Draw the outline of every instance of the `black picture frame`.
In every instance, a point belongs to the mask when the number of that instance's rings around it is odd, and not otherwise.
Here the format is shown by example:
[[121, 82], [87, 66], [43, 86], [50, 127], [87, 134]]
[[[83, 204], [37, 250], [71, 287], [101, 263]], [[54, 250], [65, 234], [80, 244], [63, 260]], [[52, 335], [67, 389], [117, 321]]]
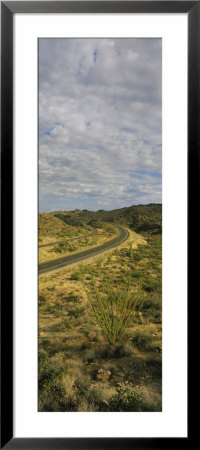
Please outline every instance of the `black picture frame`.
[[[157, 449], [191, 449], [196, 448], [194, 441], [194, 427], [191, 419], [192, 411], [191, 402], [189, 396], [188, 417], [188, 438], [182, 438], [43, 438], [13, 438], [13, 281], [13, 157], [13, 16], [17, 13], [127, 13], [187, 13], [188, 17], [188, 287], [188, 317], [195, 321], [194, 314], [191, 313], [193, 293], [198, 292], [197, 285], [197, 265], [192, 264], [193, 258], [193, 248], [197, 248], [198, 244], [194, 235], [198, 232], [198, 223], [196, 219], [197, 202], [199, 189], [199, 162], [200, 140], [200, 1], [161, 1], [42, 1], [8, 1], [1, 2], [1, 143], [1, 240], [2, 247], [1, 258], [1, 408], [1, 448], [10, 449], [37, 449], [100, 450]], [[188, 388], [188, 395], [191, 391], [191, 372], [193, 364], [189, 353], [188, 366], [189, 381]], [[190, 350], [192, 345], [190, 326], [189, 329], [189, 344]]]

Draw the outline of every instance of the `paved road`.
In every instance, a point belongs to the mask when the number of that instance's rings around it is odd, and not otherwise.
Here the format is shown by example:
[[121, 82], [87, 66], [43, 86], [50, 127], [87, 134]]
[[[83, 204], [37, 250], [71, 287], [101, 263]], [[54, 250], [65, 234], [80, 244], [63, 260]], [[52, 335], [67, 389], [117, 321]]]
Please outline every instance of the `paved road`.
[[63, 239], [62, 241], [57, 241], [45, 244], [39, 245], [39, 248], [48, 247], [50, 246], [62, 244], [63, 242], [67, 242], [79, 239], [85, 237], [87, 237], [93, 235], [97, 233], [96, 229], [93, 229], [93, 231], [87, 234], [84, 234], [77, 236], [67, 239]]
[[58, 268], [64, 267], [74, 263], [75, 262], [81, 261], [89, 257], [91, 257], [99, 254], [107, 250], [115, 247], [125, 241], [129, 236], [129, 232], [124, 227], [115, 224], [115, 228], [116, 227], [119, 229], [120, 233], [118, 236], [109, 241], [108, 241], [101, 245], [78, 253], [62, 257], [55, 260], [48, 261], [43, 263], [39, 264], [39, 274], [40, 274], [51, 271], [51, 270], [55, 270]]

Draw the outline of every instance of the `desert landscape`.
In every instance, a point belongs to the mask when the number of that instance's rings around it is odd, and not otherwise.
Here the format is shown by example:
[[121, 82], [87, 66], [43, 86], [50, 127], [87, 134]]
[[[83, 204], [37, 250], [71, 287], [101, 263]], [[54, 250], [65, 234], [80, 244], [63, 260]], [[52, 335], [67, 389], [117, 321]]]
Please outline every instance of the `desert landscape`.
[[100, 210], [95, 212], [84, 210], [60, 211], [39, 214], [39, 290], [38, 323], [39, 345], [39, 392], [38, 405], [39, 411], [120, 412], [133, 411], [162, 411], [162, 405], [162, 247], [162, 204], [149, 204], [117, 209], [109, 211]]

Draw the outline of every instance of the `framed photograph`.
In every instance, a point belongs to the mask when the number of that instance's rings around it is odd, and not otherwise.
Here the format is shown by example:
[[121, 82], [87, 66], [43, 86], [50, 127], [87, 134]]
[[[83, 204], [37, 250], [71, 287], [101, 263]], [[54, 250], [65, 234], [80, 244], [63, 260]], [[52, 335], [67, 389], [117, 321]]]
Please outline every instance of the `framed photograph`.
[[200, 1], [60, 1], [8, 2], [1, 2], [1, 215], [2, 219], [1, 300], [1, 449], [131, 449], [192, 448], [194, 435], [191, 423], [188, 374], [189, 361], [188, 348], [189, 341], [188, 328], [193, 289], [197, 292], [197, 270], [192, 263], [192, 248], [198, 232], [195, 214], [199, 181], [199, 137]]

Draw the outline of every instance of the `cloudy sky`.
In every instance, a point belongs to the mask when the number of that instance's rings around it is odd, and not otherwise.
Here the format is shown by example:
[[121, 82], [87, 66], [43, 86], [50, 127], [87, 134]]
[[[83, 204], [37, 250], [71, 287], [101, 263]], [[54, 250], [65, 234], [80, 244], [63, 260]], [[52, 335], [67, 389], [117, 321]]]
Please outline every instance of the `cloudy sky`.
[[162, 48], [161, 39], [39, 39], [39, 46], [39, 206], [40, 212], [46, 211], [82, 209], [96, 210], [101, 209], [113, 209], [136, 204], [146, 204], [154, 202], [161, 202], [161, 160], [162, 156], [161, 137], [161, 92]]

